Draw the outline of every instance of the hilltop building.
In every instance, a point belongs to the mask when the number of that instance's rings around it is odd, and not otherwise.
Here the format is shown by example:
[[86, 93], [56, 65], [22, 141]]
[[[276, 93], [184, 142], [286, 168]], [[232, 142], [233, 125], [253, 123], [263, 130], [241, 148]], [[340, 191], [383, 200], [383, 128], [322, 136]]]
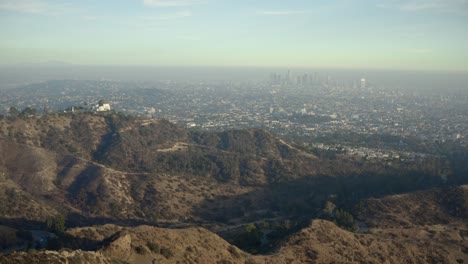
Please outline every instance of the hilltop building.
[[106, 100], [101, 100], [98, 103], [97, 107], [96, 105], [96, 111], [99, 112], [111, 111], [110, 102]]

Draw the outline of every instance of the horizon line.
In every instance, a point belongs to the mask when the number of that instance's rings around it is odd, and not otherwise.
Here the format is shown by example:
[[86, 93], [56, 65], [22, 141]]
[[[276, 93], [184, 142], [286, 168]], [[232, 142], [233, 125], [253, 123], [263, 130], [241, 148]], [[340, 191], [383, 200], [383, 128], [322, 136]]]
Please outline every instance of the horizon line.
[[38, 62], [5, 63], [0, 63], [0, 67], [43, 67], [77, 66], [80, 67], [146, 67], [169, 68], [240, 68], [273, 69], [293, 69], [338, 70], [348, 70], [352, 71], [356, 70], [377, 71], [394, 71], [417, 72], [430, 72], [453, 73], [468, 73], [468, 69], [464, 70], [444, 69], [426, 69], [416, 68], [374, 67], [357, 67], [335, 66], [304, 66], [292, 65], [288, 66], [272, 65], [267, 66], [263, 65], [186, 65], [182, 64], [178, 65], [145, 64], [106, 64], [104, 63], [100, 64], [72, 63], [64, 61], [54, 60]]

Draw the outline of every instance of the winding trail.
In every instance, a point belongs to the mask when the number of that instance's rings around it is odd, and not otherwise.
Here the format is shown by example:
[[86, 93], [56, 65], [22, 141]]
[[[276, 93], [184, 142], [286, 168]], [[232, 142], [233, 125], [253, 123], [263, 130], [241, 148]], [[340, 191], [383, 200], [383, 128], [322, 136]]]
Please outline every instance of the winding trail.
[[142, 172], [127, 172], [116, 170], [112, 168], [99, 163], [95, 162], [91, 160], [86, 159], [79, 157], [74, 157], [74, 158], [85, 162], [90, 163], [96, 166], [110, 171], [114, 173], [129, 175], [147, 175], [150, 173]]

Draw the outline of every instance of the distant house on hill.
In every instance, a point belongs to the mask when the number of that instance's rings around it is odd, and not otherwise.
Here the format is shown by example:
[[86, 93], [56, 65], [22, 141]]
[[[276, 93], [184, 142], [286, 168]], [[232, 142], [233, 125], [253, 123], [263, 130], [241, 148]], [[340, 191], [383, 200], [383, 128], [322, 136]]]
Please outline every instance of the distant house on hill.
[[99, 112], [110, 111], [111, 109], [109, 101], [105, 100], [101, 100], [98, 103], [97, 107], [96, 105], [96, 111]]

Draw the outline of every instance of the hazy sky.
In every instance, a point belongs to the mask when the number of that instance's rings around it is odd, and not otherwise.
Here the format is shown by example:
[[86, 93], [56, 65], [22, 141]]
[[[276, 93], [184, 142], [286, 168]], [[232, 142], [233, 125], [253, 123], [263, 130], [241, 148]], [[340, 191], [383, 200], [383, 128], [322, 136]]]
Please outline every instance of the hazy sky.
[[468, 71], [468, 0], [276, 0], [103, 0], [0, 0], [0, 64], [30, 63], [57, 60], [79, 64], [106, 64], [238, 66], [321, 67], [442, 70]]

